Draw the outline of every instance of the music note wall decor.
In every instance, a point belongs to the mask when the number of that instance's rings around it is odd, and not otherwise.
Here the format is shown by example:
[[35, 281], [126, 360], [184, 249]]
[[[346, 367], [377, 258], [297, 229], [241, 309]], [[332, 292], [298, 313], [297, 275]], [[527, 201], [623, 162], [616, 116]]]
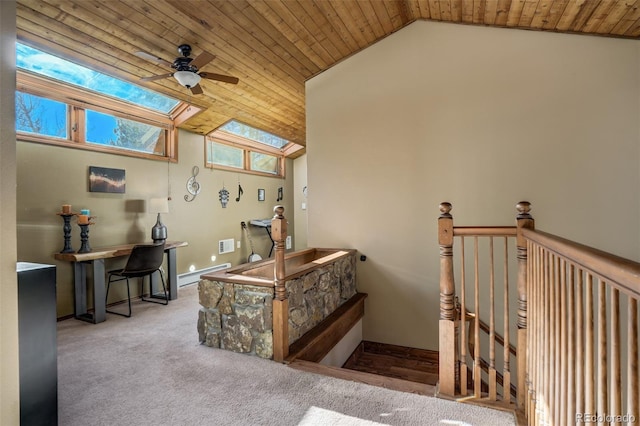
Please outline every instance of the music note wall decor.
[[184, 196], [185, 201], [189, 202], [193, 201], [200, 192], [201, 188], [199, 183], [195, 180], [199, 172], [199, 167], [195, 165], [192, 169], [192, 176], [188, 180], [186, 186], [187, 190], [192, 197], [193, 198], [189, 199], [189, 194]]

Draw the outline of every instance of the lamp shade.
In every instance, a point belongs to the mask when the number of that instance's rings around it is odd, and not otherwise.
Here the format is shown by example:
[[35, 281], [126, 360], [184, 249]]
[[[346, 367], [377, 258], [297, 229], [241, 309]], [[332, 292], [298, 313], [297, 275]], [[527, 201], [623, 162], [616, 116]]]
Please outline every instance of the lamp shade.
[[189, 71], [176, 71], [173, 75], [176, 80], [184, 87], [191, 88], [195, 86], [200, 82], [201, 78], [197, 73]]
[[148, 209], [150, 213], [168, 213], [169, 211], [168, 200], [167, 198], [151, 198], [149, 201], [149, 209]]

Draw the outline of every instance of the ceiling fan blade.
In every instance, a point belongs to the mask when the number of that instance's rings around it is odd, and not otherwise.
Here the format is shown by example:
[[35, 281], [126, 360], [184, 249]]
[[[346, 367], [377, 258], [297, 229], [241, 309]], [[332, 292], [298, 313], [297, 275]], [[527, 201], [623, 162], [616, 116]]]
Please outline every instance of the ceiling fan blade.
[[145, 59], [156, 63], [162, 65], [171, 67], [172, 63], [163, 59], [159, 57], [157, 57], [149, 53], [141, 51], [137, 51], [139, 52], [135, 52], [135, 55], [143, 59]]
[[173, 76], [173, 73], [170, 73], [166, 74], [160, 75], [145, 77], [141, 78], [142, 81], [153, 81], [161, 79], [166, 78]]
[[215, 55], [211, 54], [207, 52], [203, 51], [202, 53], [192, 60], [189, 64], [190, 66], [194, 66], [198, 69], [205, 65], [211, 61], [215, 58]]
[[191, 92], [196, 95], [199, 94], [203, 94], [203, 91], [200, 85], [198, 84], [193, 87], [190, 88]]
[[213, 73], [202, 72], [198, 74], [202, 77], [202, 78], [215, 80], [233, 84], [237, 84], [240, 80], [236, 77], [235, 77], [224, 75]]

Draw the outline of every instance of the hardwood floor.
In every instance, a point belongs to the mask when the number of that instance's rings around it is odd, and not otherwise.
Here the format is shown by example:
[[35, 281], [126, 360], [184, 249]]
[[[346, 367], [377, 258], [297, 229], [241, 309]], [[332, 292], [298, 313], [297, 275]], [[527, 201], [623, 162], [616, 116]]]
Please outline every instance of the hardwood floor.
[[342, 368], [419, 383], [435, 386], [438, 380], [438, 352], [379, 343], [363, 341], [345, 363]]

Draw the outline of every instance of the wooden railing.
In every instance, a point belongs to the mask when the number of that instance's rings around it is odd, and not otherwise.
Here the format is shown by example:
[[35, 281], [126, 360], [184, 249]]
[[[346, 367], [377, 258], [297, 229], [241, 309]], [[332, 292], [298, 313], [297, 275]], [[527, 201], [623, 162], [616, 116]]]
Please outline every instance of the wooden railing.
[[[526, 259], [526, 253], [519, 249], [519, 230], [534, 225], [529, 213], [529, 203], [519, 203], [521, 212], [515, 227], [478, 227], [454, 226], [449, 202], [440, 204], [439, 235], [441, 272], [440, 277], [440, 371], [439, 390], [441, 394], [512, 404], [511, 387], [513, 372], [525, 370], [512, 364], [514, 357], [510, 352], [514, 339], [520, 346], [526, 335], [519, 330], [526, 327], [526, 263], [521, 263], [520, 258]], [[460, 281], [457, 289], [454, 277], [454, 236], [460, 247], [459, 255]], [[516, 278], [510, 272], [510, 259], [517, 258], [519, 267]], [[481, 336], [481, 319], [488, 323], [488, 336]], [[513, 340], [510, 326], [517, 322], [519, 329]], [[488, 257], [487, 269], [481, 273], [481, 258]], [[523, 376], [516, 381], [518, 390], [524, 389], [525, 381]], [[467, 257], [466, 241], [472, 240], [471, 256]], [[481, 256], [481, 243], [488, 246], [488, 254]], [[460, 314], [471, 310], [476, 320], [470, 321], [470, 316]], [[488, 302], [481, 305], [481, 295], [488, 295]], [[496, 323], [499, 316], [503, 326], [499, 332]], [[510, 255], [514, 248], [514, 244], [518, 247], [517, 256]], [[501, 344], [502, 348], [501, 354], [496, 351], [496, 343]], [[483, 392], [483, 382], [487, 383], [487, 392]], [[467, 347], [473, 348], [473, 353], [467, 353]], [[496, 289], [501, 296], [499, 302], [496, 296]], [[471, 370], [471, 379], [467, 377], [467, 370]], [[483, 367], [486, 363], [486, 371], [483, 378]], [[519, 399], [525, 392], [517, 392]], [[471, 389], [467, 389], [467, 383], [472, 383]], [[501, 273], [497, 275], [496, 268], [501, 269]], [[498, 360], [502, 360], [502, 366], [498, 366]], [[474, 342], [468, 342], [471, 335]], [[502, 333], [501, 340], [496, 337]], [[498, 246], [496, 256], [496, 241]]]
[[[560, 425], [586, 423], [611, 424], [635, 424], [639, 422], [638, 303], [640, 296], [640, 264], [536, 230], [528, 201], [517, 204], [518, 214], [515, 227], [454, 227], [450, 203], [440, 204], [439, 237], [441, 262], [440, 357], [439, 391], [443, 395], [510, 405], [519, 410], [530, 424]], [[501, 313], [503, 320], [503, 392], [499, 392], [495, 344], [497, 331], [494, 318]], [[489, 318], [488, 339], [480, 341], [480, 321], [473, 322], [473, 354], [466, 354], [468, 321], [467, 308], [478, 318]], [[509, 356], [510, 326], [517, 330], [516, 380], [517, 400], [512, 402], [508, 388], [513, 370]], [[467, 237], [473, 237], [473, 287], [466, 284], [467, 269], [464, 244]], [[496, 286], [494, 239], [504, 239], [504, 249], [498, 252], [503, 259], [501, 285]], [[454, 279], [453, 241], [455, 236], [460, 236], [460, 282], [457, 288]], [[479, 238], [489, 239], [488, 255], [479, 256]], [[509, 245], [515, 236], [516, 264], [510, 268]], [[517, 270], [516, 295], [511, 295], [509, 271]], [[472, 389], [467, 389], [467, 368], [472, 370]], [[516, 304], [516, 316], [510, 313], [511, 298]], [[488, 302], [480, 304], [480, 294], [488, 294]], [[499, 301], [495, 289], [501, 290], [503, 300]], [[482, 265], [479, 259], [488, 257], [488, 265]], [[482, 372], [482, 364], [488, 364], [486, 374]]]
[[638, 300], [640, 296], [640, 264], [542, 232], [525, 230], [522, 235], [527, 239], [529, 258], [527, 273], [530, 324], [528, 340], [527, 379], [528, 394], [525, 409], [530, 424], [547, 424], [558, 425], [584, 423], [613, 424], [637, 424], [640, 420], [639, 405], [638, 332]]

